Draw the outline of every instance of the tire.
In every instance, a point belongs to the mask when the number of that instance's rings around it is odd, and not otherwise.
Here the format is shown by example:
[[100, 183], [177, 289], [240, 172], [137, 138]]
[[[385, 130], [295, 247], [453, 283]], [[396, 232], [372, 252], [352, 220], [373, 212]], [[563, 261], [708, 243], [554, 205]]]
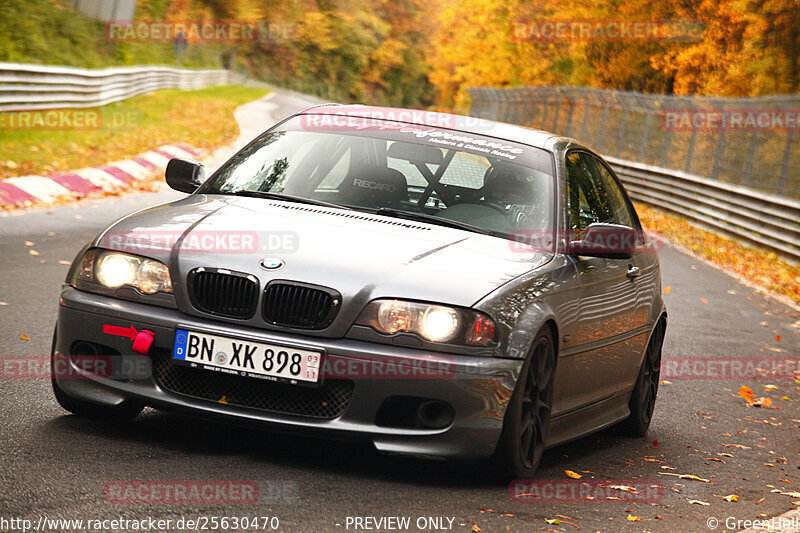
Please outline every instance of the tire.
[[641, 437], [646, 434], [651, 422], [660, 380], [660, 372], [662, 349], [664, 334], [663, 322], [659, 321], [653, 331], [638, 375], [636, 384], [631, 394], [629, 402], [630, 416], [621, 423], [620, 427], [624, 433], [632, 437]]
[[533, 343], [531, 351], [524, 364], [505, 415], [503, 429], [495, 456], [501, 475], [508, 480], [531, 477], [536, 472], [544, 451], [553, 400], [553, 378], [555, 366], [555, 345], [550, 327], [545, 327], [538, 334]]
[[[70, 396], [60, 388], [54, 376], [51, 375], [51, 382], [55, 397], [60, 406], [66, 410], [80, 417], [111, 422], [122, 423], [131, 421], [134, 418], [142, 411], [143, 406], [131, 401], [126, 401], [122, 405], [111, 407], [87, 401], [74, 398]], [[54, 358], [57, 334], [57, 327], [53, 335], [53, 340], [51, 350], [51, 369], [55, 369]]]

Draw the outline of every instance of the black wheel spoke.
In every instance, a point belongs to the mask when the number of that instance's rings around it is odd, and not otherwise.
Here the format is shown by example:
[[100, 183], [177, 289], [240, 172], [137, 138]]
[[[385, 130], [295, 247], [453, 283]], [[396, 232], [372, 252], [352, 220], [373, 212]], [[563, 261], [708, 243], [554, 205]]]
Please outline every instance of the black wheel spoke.
[[541, 338], [533, 350], [530, 360], [527, 364], [527, 371], [520, 377], [526, 381], [522, 386], [523, 393], [519, 424], [519, 454], [526, 467], [533, 468], [538, 462], [544, 448], [544, 436], [549, 419], [551, 396], [551, 386], [554, 364], [554, 355], [550, 339], [546, 338]]

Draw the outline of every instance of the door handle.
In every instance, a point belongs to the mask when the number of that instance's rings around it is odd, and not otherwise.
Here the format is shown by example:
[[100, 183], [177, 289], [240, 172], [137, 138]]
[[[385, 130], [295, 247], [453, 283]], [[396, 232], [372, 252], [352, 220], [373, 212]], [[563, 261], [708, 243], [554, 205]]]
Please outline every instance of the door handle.
[[630, 266], [629, 264], [628, 269], [626, 274], [628, 278], [632, 279], [637, 278], [641, 276], [641, 271], [639, 267], [631, 265]]

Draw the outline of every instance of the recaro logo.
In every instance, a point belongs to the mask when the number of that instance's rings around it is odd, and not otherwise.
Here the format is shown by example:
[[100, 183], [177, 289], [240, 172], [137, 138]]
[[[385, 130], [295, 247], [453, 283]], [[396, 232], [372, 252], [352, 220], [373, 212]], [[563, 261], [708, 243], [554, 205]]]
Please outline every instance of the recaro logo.
[[373, 190], [381, 190], [389, 192], [393, 192], [397, 191], [397, 187], [395, 185], [380, 183], [373, 181], [358, 179], [354, 179], [353, 184], [358, 187], [365, 188]]

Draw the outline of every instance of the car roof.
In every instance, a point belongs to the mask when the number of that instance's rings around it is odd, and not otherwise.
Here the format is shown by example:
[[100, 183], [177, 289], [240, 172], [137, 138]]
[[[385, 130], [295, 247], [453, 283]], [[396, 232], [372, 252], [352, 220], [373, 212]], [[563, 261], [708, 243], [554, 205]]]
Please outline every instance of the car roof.
[[327, 104], [314, 105], [302, 111], [297, 115], [325, 115], [370, 118], [394, 121], [435, 128], [455, 130], [463, 132], [515, 141], [539, 148], [546, 149], [547, 141], [554, 138], [565, 139], [564, 137], [542, 130], [473, 117], [423, 110], [357, 105]]

